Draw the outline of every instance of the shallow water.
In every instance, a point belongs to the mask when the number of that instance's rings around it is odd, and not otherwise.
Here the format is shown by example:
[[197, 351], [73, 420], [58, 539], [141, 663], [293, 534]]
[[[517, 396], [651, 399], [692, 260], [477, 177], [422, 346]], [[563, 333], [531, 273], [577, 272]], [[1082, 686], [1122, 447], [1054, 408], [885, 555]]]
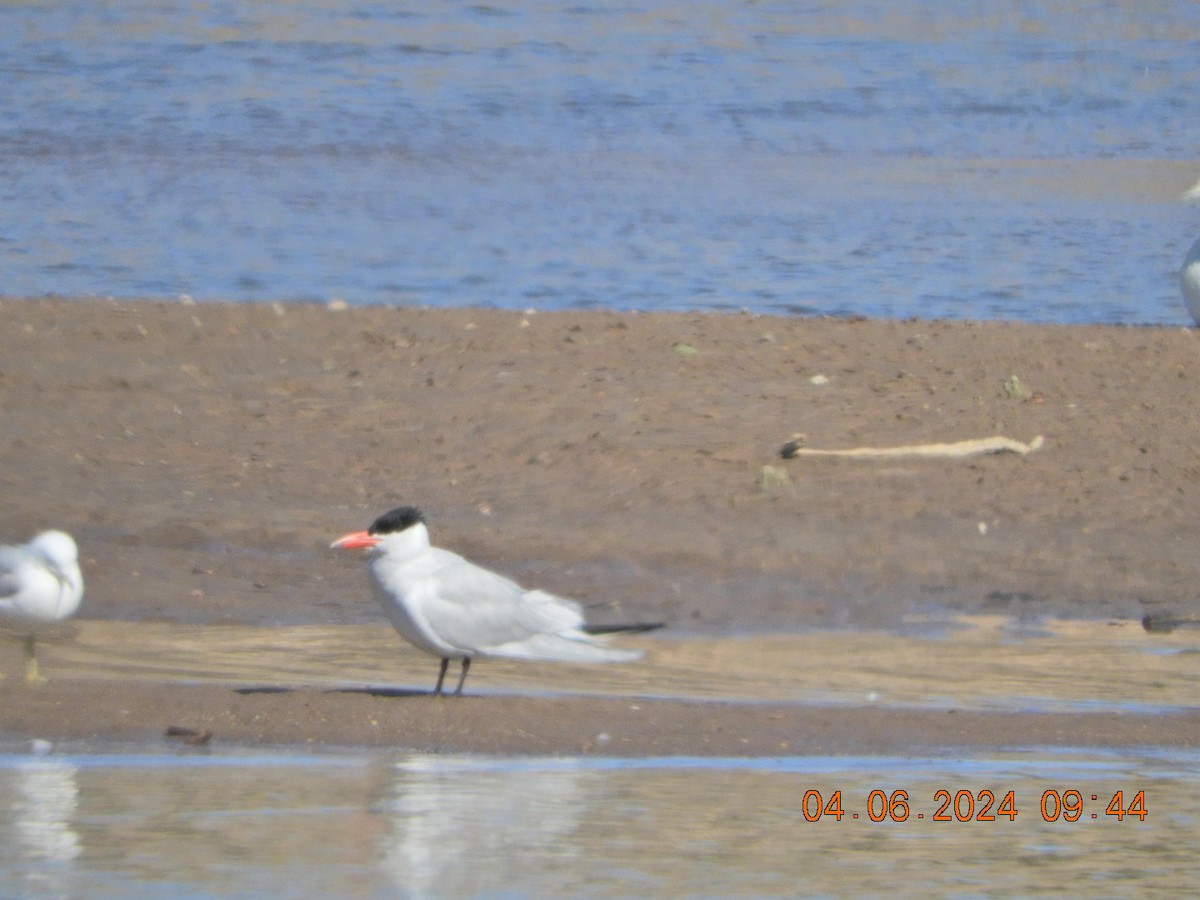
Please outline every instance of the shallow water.
[[[5, 896], [174, 897], [245, 896], [301, 897], [644, 896], [792, 895], [985, 896], [1006, 895], [1185, 896], [1200, 878], [1194, 839], [1200, 820], [1200, 756], [1188, 753], [1030, 751], [951, 759], [786, 757], [762, 760], [670, 758], [635, 760], [460, 757], [347, 753], [326, 756], [229, 751], [194, 755], [76, 752], [37, 756], [0, 752], [0, 890]], [[1119, 790], [1119, 807], [1146, 813], [1118, 818], [1105, 812]], [[839, 790], [843, 815], [839, 820], [830, 804]], [[1011, 790], [1014, 816], [1005, 815], [1004, 796]], [[997, 799], [988, 812], [984, 789]]]
[[[1154, 712], [1194, 708], [1200, 635], [1193, 629], [1149, 636], [1137, 622], [1047, 621], [1023, 624], [1003, 617], [910, 620], [907, 633], [883, 631], [832, 631], [790, 635], [750, 635], [730, 637], [621, 636], [619, 646], [645, 650], [641, 661], [613, 666], [588, 666], [482, 659], [472, 669], [468, 692], [674, 698], [707, 701], [1035, 712]], [[437, 661], [400, 640], [388, 625], [265, 627], [75, 620], [58, 636], [45, 635], [37, 646], [43, 670], [55, 677], [78, 679], [131, 679], [165, 683], [212, 683], [280, 687], [376, 687], [429, 691], [437, 671]], [[0, 670], [20, 677], [21, 645], [11, 639], [0, 644]]]
[[144, 1], [100, 5], [76, 2], [0, 6], [0, 256], [5, 292], [213, 298], [554, 308], [687, 309], [1100, 322], [1187, 324], [1175, 272], [1200, 227], [1200, 213], [1176, 199], [1196, 178], [1199, 5], [1179, 2], [951, 6], [926, 0], [778, 3], [507, 4], [267, 2], [241, 7]]
[[[1200, 875], [1194, 849], [1200, 818], [1200, 753], [1193, 749], [1079, 750], [1024, 747], [1016, 734], [1010, 747], [969, 754], [935, 750], [924, 756], [725, 758], [500, 758], [345, 749], [322, 752], [251, 750], [225, 744], [170, 753], [91, 743], [0, 747], [0, 896], [206, 897], [211, 896], [477, 896], [956, 895], [1185, 896]], [[1154, 713], [1195, 708], [1197, 634], [1191, 630], [1149, 635], [1134, 622], [1018, 622], [997, 616], [910, 622], [904, 630], [713, 638], [642, 636], [622, 641], [648, 651], [644, 661], [610, 668], [481, 661], [472, 671], [471, 692], [580, 695], [911, 708], [1138, 713], [1151, 725]], [[43, 669], [54, 677], [297, 686], [384, 685], [428, 689], [437, 666], [382, 626], [210, 626], [80, 620], [38, 644]], [[4, 641], [4, 669], [19, 677], [20, 647]]]

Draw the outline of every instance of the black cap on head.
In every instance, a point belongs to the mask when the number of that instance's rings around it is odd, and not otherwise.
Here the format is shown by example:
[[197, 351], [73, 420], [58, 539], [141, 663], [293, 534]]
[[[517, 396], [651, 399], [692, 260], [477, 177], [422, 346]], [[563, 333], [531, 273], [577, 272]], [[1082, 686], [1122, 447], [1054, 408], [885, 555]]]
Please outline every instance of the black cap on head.
[[401, 532], [416, 524], [425, 522], [424, 515], [418, 508], [411, 506], [403, 506], [394, 509], [378, 517], [367, 530], [370, 535], [381, 535]]

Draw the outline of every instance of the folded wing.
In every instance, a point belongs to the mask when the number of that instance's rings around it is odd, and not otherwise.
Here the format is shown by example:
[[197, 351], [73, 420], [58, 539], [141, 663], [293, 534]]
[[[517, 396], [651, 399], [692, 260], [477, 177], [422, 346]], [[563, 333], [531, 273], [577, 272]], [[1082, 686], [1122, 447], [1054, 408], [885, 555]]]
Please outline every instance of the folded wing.
[[636, 652], [608, 648], [603, 641], [584, 632], [584, 617], [579, 603], [538, 590], [526, 591], [513, 581], [472, 564], [454, 554], [446, 553], [435, 573], [437, 598], [426, 610], [427, 620], [441, 640], [468, 653], [509, 658], [588, 662], [632, 660], [641, 655]]

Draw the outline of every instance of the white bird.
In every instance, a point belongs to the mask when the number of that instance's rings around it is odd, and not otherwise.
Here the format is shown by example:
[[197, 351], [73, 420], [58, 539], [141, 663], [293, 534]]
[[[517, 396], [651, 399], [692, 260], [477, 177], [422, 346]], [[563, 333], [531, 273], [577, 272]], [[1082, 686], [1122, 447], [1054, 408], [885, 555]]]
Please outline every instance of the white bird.
[[0, 547], [0, 621], [25, 632], [26, 682], [33, 683], [42, 681], [35, 654], [35, 635], [38, 627], [63, 621], [71, 617], [79, 607], [84, 590], [76, 543], [71, 536], [61, 531], [53, 530], [41, 533], [26, 545]]
[[[1180, 286], [1188, 311], [1197, 325], [1200, 325], [1200, 239], [1196, 239], [1185, 257], [1179, 274]], [[1181, 199], [1185, 201], [1195, 201], [1200, 200], [1200, 181], [1182, 195]]]
[[441, 694], [449, 662], [453, 659], [461, 660], [461, 673], [454, 695], [460, 695], [473, 657], [480, 656], [571, 662], [612, 662], [636, 660], [640, 652], [608, 648], [596, 634], [652, 630], [660, 624], [588, 628], [579, 603], [537, 590], [527, 590], [503, 576], [474, 564], [452, 552], [431, 546], [423, 514], [415, 507], [403, 506], [378, 517], [369, 529], [344, 535], [330, 546], [343, 549], [367, 548], [373, 591], [395, 629], [412, 645], [442, 659], [434, 695]]
[[1188, 311], [1197, 325], [1200, 325], [1200, 239], [1196, 239], [1186, 256], [1179, 274], [1180, 286]]

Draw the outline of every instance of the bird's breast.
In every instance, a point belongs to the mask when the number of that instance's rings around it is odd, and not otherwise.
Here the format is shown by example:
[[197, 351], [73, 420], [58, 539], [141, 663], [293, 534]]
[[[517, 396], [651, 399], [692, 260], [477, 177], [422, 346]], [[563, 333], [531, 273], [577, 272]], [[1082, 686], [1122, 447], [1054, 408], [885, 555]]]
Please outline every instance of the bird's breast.
[[439, 657], [458, 658], [464, 655], [459, 649], [445, 642], [439, 637], [435, 623], [430, 620], [431, 592], [436, 588], [429, 579], [398, 570], [394, 567], [373, 565], [371, 570], [374, 592], [386, 616], [397, 632], [407, 641], [423, 651]]

